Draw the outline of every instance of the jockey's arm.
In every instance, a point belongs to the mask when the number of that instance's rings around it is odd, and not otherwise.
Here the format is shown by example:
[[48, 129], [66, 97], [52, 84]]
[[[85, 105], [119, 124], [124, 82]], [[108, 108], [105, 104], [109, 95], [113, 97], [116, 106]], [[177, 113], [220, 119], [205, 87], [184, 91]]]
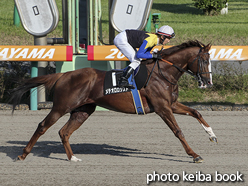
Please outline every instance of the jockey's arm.
[[151, 53], [150, 52], [152, 48], [147, 46], [148, 45], [148, 41], [146, 40], [144, 40], [138, 51], [136, 55], [137, 58], [144, 58], [149, 59], [153, 58]]

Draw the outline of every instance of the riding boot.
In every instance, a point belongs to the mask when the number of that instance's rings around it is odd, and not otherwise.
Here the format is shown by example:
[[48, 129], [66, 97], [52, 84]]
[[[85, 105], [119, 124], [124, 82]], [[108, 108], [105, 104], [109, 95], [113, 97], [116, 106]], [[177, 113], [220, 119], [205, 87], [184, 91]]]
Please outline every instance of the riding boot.
[[119, 80], [118, 85], [120, 87], [124, 87], [128, 88], [135, 89], [135, 87], [133, 85], [129, 84], [128, 79], [130, 77], [134, 70], [132, 67], [128, 66], [126, 70], [124, 71], [122, 76]]

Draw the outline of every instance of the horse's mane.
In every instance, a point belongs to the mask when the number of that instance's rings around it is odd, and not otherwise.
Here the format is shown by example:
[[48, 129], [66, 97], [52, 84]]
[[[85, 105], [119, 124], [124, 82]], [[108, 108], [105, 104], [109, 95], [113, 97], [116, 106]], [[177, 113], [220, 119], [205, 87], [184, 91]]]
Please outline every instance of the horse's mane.
[[197, 40], [190, 40], [190, 41], [182, 43], [182, 44], [168, 48], [169, 49], [165, 49], [161, 51], [161, 55], [169, 55], [174, 53], [182, 49], [184, 49], [190, 47], [205, 47], [205, 45]]
[[[186, 48], [191, 47], [201, 47], [199, 48], [205, 47], [205, 45], [199, 41], [197, 40], [190, 40], [188, 41], [183, 43], [179, 45], [175, 46], [165, 49], [164, 48], [161, 52], [162, 57], [164, 55], [170, 55], [179, 51]], [[149, 59], [141, 62], [144, 64], [150, 64], [156, 61], [153, 60], [155, 59]]]

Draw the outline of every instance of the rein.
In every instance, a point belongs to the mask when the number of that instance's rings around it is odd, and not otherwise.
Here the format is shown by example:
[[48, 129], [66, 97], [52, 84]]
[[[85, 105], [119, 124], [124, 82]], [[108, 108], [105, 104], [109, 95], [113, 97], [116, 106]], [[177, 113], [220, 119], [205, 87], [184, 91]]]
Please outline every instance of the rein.
[[[163, 74], [159, 65], [159, 61], [157, 58], [156, 60], [150, 74], [149, 75], [146, 85], [144, 86], [145, 88], [148, 84], [150, 80], [152, 74], [157, 63], [158, 67], [158, 68], [160, 75], [162, 75], [163, 78], [173, 85], [175, 85], [177, 84], [173, 83], [166, 78]], [[174, 65], [174, 64], [166, 60], [160, 59], [167, 63], [177, 68], [181, 68]]]
[[[164, 62], [165, 62], [170, 65], [178, 69], [179, 71], [184, 72], [185, 72], [196, 78], [198, 77], [192, 73], [194, 72], [192, 72], [187, 70], [183, 70], [185, 69], [179, 67], [168, 61], [164, 59], [160, 59]], [[193, 65], [193, 62], [197, 59], [196, 57], [192, 63]], [[200, 59], [199, 57], [198, 61]]]

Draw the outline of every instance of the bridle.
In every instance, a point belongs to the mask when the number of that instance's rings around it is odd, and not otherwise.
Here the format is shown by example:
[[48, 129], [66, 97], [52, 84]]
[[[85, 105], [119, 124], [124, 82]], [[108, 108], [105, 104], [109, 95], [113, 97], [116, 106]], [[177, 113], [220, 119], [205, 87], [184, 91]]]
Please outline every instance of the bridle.
[[[197, 70], [196, 74], [194, 74], [191, 70], [186, 70], [182, 68], [177, 66], [171, 62], [168, 61], [164, 59], [159, 59], [164, 62], [165, 62], [170, 65], [176, 68], [181, 72], [183, 73], [185, 72], [192, 76], [198, 81], [198, 85], [200, 86], [203, 82], [201, 76], [201, 74], [213, 73], [211, 72], [203, 72], [203, 64], [204, 62], [200, 56], [201, 52], [202, 53], [202, 48], [204, 47], [201, 47], [199, 51], [199, 52], [194, 60], [189, 64], [189, 68], [188, 69], [192, 66], [195, 61], [198, 61]], [[159, 60], [157, 58], [155, 62], [155, 63], [149, 76], [147, 82], [145, 86], [146, 87], [151, 77], [151, 75], [157, 63], [159, 73], [166, 81], [168, 81], [170, 84], [175, 85], [177, 84], [173, 83], [166, 78], [163, 74], [159, 64]], [[209, 53], [203, 53], [205, 55], [209, 55]], [[162, 49], [158, 52], [161, 52], [163, 50], [163, 46]]]
[[[203, 82], [201, 76], [201, 74], [206, 74], [211, 73], [213, 72], [203, 72], [203, 65], [206, 61], [205, 59], [204, 62], [200, 56], [200, 54], [207, 55], [209, 56], [210, 55], [207, 51], [207, 53], [202, 53], [202, 51], [203, 47], [201, 47], [197, 56], [191, 63], [189, 66], [189, 68], [191, 67], [196, 60], [198, 60], [197, 69], [196, 75], [192, 74], [194, 73], [190, 71], [192, 73], [191, 75], [195, 77], [197, 79], [199, 87]], [[189, 70], [188, 71], [189, 73]]]

